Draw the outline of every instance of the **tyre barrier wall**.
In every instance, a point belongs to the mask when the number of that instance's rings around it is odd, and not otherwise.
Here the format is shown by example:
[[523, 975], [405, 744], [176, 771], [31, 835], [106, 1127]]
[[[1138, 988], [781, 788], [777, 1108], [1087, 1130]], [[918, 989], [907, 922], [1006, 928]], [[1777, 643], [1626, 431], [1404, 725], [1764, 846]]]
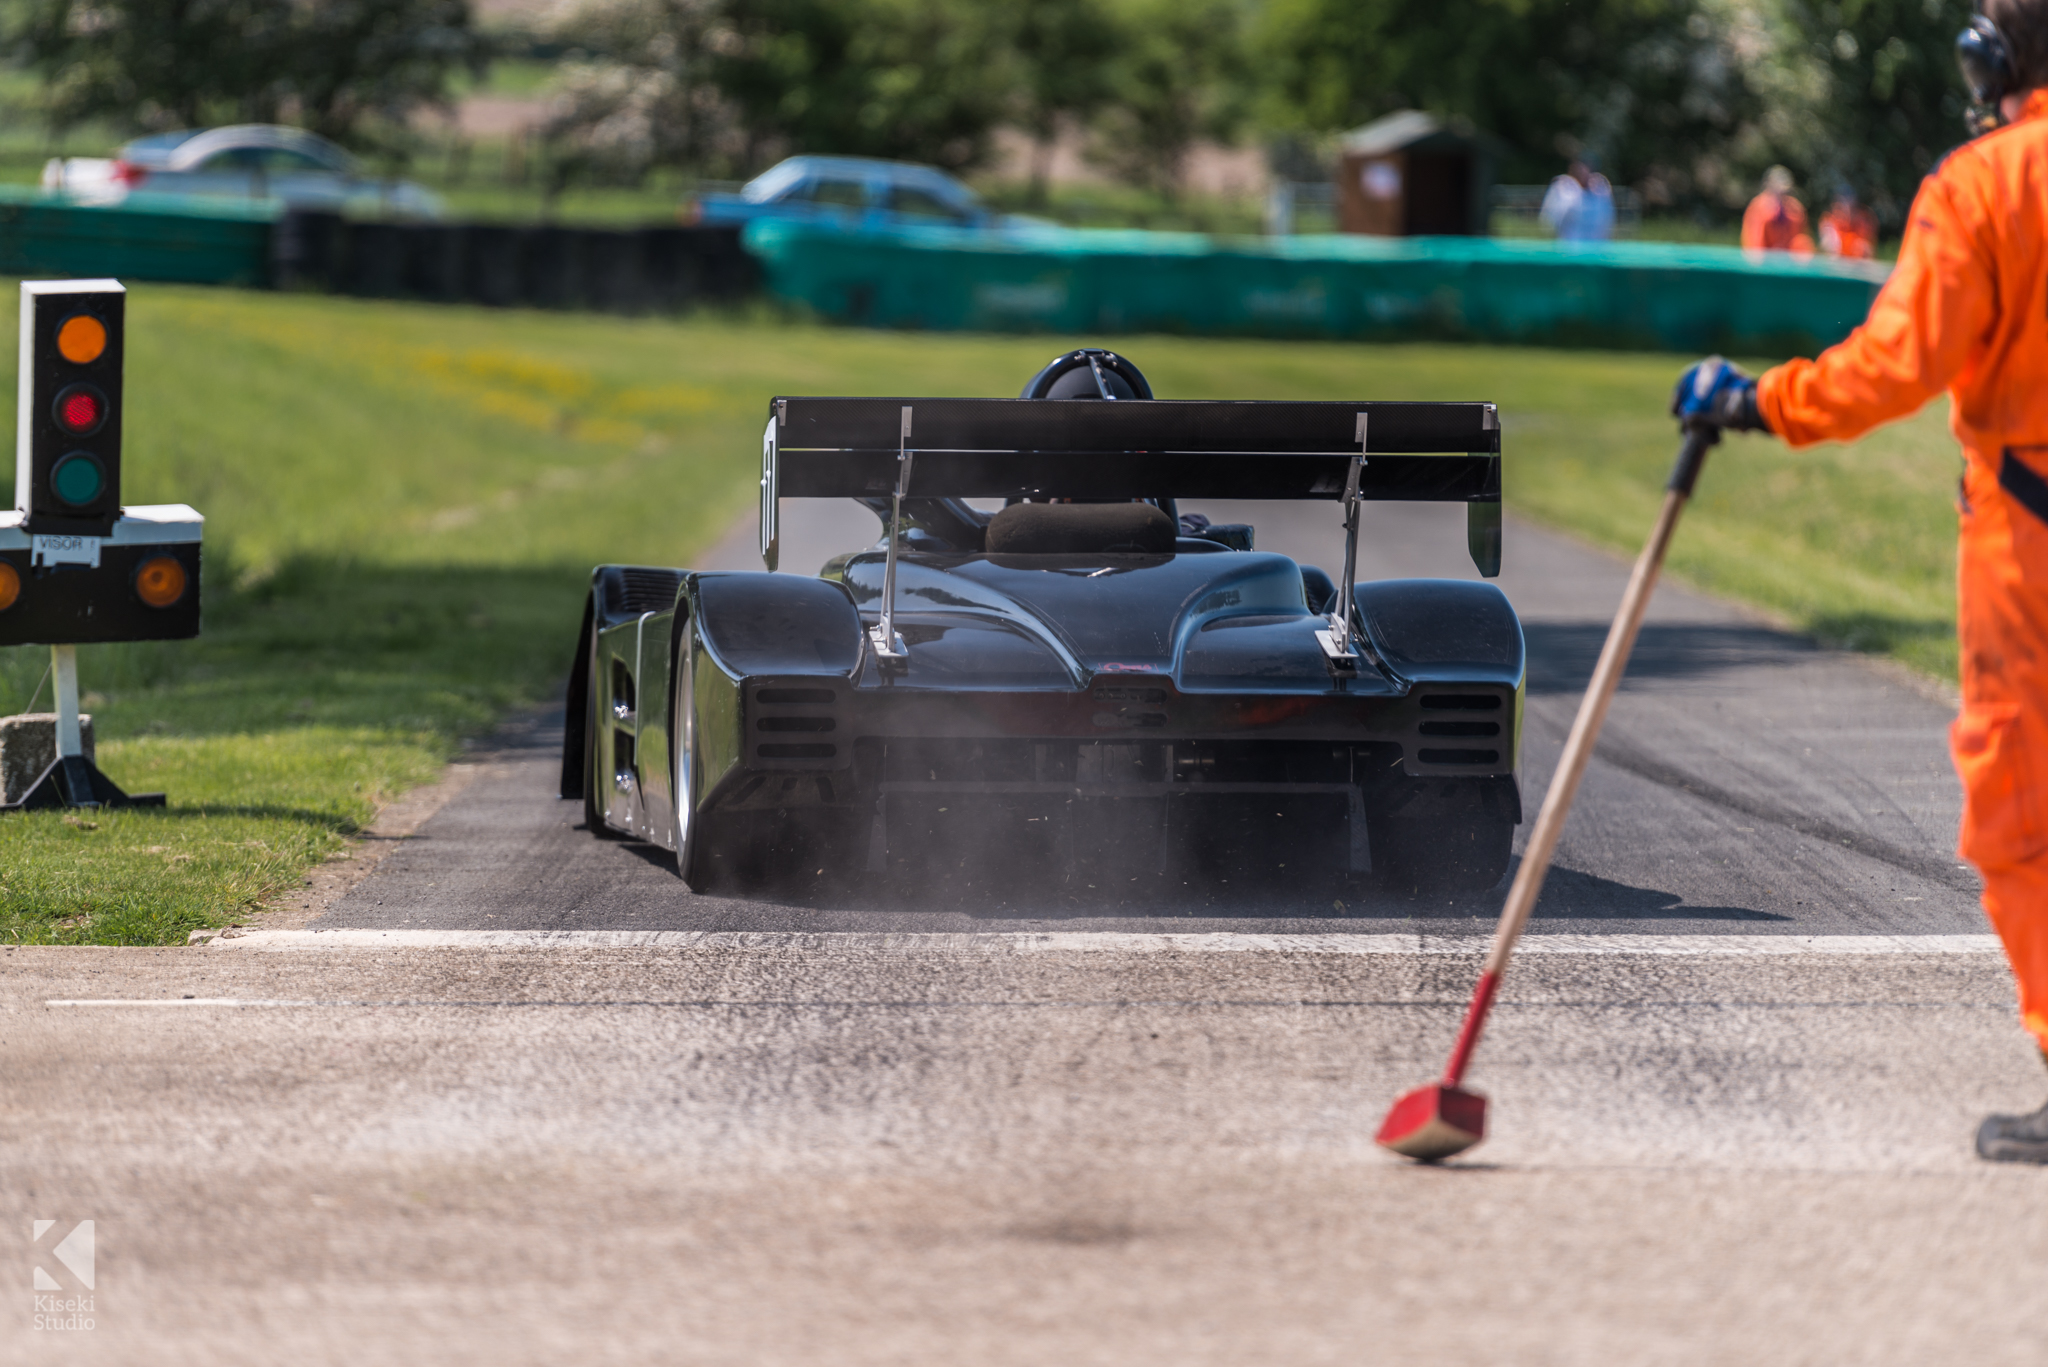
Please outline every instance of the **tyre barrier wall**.
[[266, 283], [275, 207], [266, 203], [135, 192], [116, 205], [93, 204], [23, 186], [0, 186], [0, 273], [25, 276], [106, 277], [154, 281], [257, 286]]
[[292, 211], [279, 217], [270, 250], [270, 280], [280, 289], [309, 289], [371, 297], [636, 313], [669, 312], [697, 302], [732, 302], [759, 290], [759, 268], [742, 248], [738, 228], [668, 226], [617, 230], [472, 224], [356, 222], [331, 213]]
[[759, 289], [759, 268], [741, 247], [738, 228], [665, 226], [625, 230], [431, 223], [351, 222], [334, 213], [282, 210], [276, 202], [134, 192], [115, 203], [96, 204], [24, 187], [0, 186], [0, 273], [320, 290], [369, 296], [638, 313], [672, 311], [700, 301], [724, 302], [743, 298]]
[[852, 234], [765, 220], [747, 228], [745, 244], [762, 262], [770, 292], [836, 320], [879, 327], [1112, 334], [1137, 331], [1277, 337], [1387, 339], [1434, 337], [1775, 354], [1810, 353], [1839, 340], [1864, 318], [1887, 272], [1885, 266], [1680, 244], [1614, 243], [1591, 247], [1466, 237], [1382, 238], [1331, 235], [1268, 239], [1217, 239], [1188, 234], [1053, 230], [993, 234], [927, 227]]

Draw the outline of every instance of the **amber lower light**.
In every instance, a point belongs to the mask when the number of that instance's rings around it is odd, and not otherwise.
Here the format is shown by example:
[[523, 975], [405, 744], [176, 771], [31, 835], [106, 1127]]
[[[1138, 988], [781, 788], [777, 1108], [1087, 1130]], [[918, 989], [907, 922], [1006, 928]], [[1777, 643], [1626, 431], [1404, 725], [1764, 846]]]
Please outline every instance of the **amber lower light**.
[[74, 364], [88, 364], [99, 359], [107, 346], [107, 329], [99, 319], [83, 314], [70, 317], [61, 324], [57, 333], [57, 349], [64, 359]]
[[134, 582], [137, 594], [144, 603], [154, 608], [166, 608], [175, 604], [184, 596], [187, 585], [187, 575], [184, 566], [176, 559], [167, 555], [158, 555], [144, 561], [137, 569]]
[[0, 611], [4, 611], [13, 606], [20, 596], [21, 580], [19, 572], [11, 563], [0, 561]]

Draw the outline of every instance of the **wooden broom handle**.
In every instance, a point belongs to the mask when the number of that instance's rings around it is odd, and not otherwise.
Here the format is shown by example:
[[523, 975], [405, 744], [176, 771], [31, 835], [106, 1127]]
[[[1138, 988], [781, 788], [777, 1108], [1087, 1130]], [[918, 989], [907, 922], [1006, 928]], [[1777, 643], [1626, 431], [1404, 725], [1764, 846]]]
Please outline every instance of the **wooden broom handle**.
[[1683, 508], [1691, 494], [1708, 450], [1720, 439], [1717, 428], [1688, 428], [1653, 532], [1639, 556], [1538, 815], [1483, 968], [1483, 976], [1497, 984], [1536, 903], [1578, 787], [1595, 748], [1610, 701], [1624, 673], [1667, 550]]

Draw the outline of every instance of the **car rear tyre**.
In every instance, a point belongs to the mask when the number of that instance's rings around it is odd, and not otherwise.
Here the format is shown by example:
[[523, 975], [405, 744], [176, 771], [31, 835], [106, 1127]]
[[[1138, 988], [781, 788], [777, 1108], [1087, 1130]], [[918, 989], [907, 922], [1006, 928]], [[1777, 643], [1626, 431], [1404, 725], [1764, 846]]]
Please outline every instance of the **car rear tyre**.
[[1480, 813], [1462, 816], [1382, 818], [1371, 830], [1373, 860], [1391, 890], [1433, 893], [1489, 891], [1501, 883], [1511, 863], [1515, 823], [1508, 817]]
[[711, 857], [705, 816], [698, 811], [699, 777], [696, 755], [698, 725], [694, 707], [693, 658], [688, 623], [680, 623], [677, 629], [685, 634], [677, 652], [670, 716], [672, 740], [671, 794], [675, 818], [674, 845], [677, 873], [693, 893], [705, 892], [710, 884]]
[[612, 722], [606, 710], [604, 683], [599, 666], [599, 642], [597, 632], [593, 630], [584, 666], [587, 683], [587, 698], [584, 731], [584, 774], [583, 791], [586, 829], [596, 838], [608, 840], [622, 840], [629, 837], [607, 826], [604, 815], [605, 801], [613, 782], [612, 775], [599, 773], [599, 740], [603, 729]]

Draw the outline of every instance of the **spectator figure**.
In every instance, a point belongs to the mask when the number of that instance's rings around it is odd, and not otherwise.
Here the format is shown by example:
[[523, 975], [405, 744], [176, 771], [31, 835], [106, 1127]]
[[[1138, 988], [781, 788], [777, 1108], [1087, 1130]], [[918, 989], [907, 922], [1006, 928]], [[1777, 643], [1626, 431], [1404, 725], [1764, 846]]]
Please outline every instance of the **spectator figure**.
[[1808, 219], [1803, 206], [1791, 193], [1794, 184], [1791, 172], [1783, 166], [1774, 166], [1765, 174], [1761, 191], [1747, 207], [1742, 224], [1741, 245], [1745, 250], [1776, 250], [1811, 256], [1815, 244], [1808, 232]]
[[1831, 208], [1821, 219], [1819, 235], [1821, 250], [1828, 254], [1847, 259], [1867, 260], [1874, 256], [1877, 232], [1876, 220], [1869, 210], [1859, 204], [1854, 189], [1845, 184], [1838, 186]]
[[1566, 242], [1604, 242], [1612, 237], [1615, 218], [1614, 198], [1610, 184], [1590, 158], [1574, 158], [1564, 174], [1556, 177], [1549, 186], [1539, 213], [1539, 219], [1553, 230], [1558, 240]]

